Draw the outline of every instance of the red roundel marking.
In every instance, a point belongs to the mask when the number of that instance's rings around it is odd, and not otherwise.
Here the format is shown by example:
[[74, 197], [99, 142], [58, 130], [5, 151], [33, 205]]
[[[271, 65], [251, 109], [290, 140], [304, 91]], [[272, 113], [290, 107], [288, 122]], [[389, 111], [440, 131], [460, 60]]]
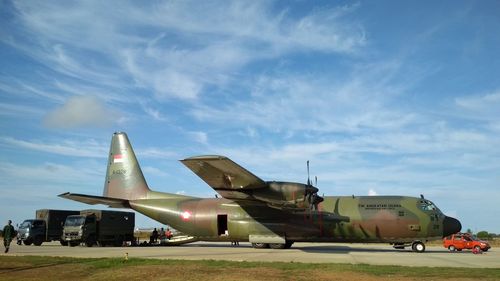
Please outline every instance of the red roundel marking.
[[192, 214], [192, 213], [188, 211], [185, 211], [181, 213], [181, 216], [184, 221], [188, 221], [191, 218]]

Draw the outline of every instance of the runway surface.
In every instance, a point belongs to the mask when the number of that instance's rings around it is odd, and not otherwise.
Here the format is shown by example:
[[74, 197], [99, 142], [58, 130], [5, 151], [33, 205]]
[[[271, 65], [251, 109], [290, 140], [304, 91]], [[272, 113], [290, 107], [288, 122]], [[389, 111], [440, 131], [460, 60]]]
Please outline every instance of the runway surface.
[[89, 248], [81, 246], [76, 247], [62, 246], [57, 242], [45, 243], [41, 246], [20, 246], [13, 244], [8, 254], [3, 254], [3, 247], [0, 255], [24, 255], [78, 257], [87, 258], [112, 257], [124, 257], [125, 253], [132, 257], [163, 259], [175, 259], [198, 260], [208, 259], [219, 260], [268, 262], [276, 261], [285, 262], [326, 263], [339, 263], [385, 265], [448, 267], [500, 268], [500, 252], [494, 248], [482, 254], [474, 254], [470, 251], [452, 252], [437, 246], [428, 246], [425, 253], [416, 253], [409, 250], [395, 250], [390, 245], [380, 244], [355, 244], [333, 243], [295, 243], [291, 249], [284, 250], [264, 249], [253, 249], [249, 243], [240, 243], [240, 246], [231, 246], [230, 243], [198, 242], [180, 246], [152, 247], [95, 247]]

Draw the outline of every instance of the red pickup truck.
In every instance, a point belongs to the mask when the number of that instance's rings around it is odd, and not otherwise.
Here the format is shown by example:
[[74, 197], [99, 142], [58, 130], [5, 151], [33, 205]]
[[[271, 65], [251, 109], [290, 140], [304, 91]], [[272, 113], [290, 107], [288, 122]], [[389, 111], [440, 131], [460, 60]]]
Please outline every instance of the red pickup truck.
[[459, 233], [443, 238], [443, 246], [451, 251], [462, 251], [462, 249], [473, 249], [477, 251], [479, 250], [484, 251], [488, 251], [491, 247], [489, 243], [485, 241], [477, 239], [477, 238], [467, 233]]

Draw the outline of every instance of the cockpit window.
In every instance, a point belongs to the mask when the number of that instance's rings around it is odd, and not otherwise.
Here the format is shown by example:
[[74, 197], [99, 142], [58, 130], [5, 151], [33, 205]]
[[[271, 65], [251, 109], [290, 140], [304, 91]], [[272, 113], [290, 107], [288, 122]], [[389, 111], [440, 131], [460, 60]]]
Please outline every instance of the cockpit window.
[[427, 200], [421, 200], [420, 203], [420, 208], [425, 211], [430, 211], [437, 210], [436, 206], [431, 202]]
[[18, 227], [22, 229], [29, 228], [31, 225], [31, 221], [25, 221]]

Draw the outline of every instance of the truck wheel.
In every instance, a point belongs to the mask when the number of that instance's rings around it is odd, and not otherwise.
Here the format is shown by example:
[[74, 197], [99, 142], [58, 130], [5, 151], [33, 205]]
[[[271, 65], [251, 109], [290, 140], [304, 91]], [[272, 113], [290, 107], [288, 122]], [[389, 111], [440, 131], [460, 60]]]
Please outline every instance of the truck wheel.
[[452, 252], [456, 250], [455, 246], [451, 245], [447, 248], [450, 249], [448, 250]]
[[33, 243], [36, 246], [41, 246], [41, 245], [43, 242], [43, 237], [39, 236], [36, 236]]
[[69, 242], [70, 247], [74, 247], [78, 245], [80, 243], [76, 242]]
[[412, 250], [418, 253], [421, 253], [425, 251], [425, 244], [419, 241], [416, 241], [412, 243]]
[[64, 240], [60, 239], [62, 240], [59, 240], [60, 244], [63, 246], [67, 246], [68, 244], [68, 242]]
[[25, 240], [23, 241], [24, 245], [27, 245], [28, 246], [32, 244], [32, 240], [30, 239]]
[[252, 247], [259, 249], [268, 248], [270, 247], [270, 245], [266, 243], [252, 243]]

